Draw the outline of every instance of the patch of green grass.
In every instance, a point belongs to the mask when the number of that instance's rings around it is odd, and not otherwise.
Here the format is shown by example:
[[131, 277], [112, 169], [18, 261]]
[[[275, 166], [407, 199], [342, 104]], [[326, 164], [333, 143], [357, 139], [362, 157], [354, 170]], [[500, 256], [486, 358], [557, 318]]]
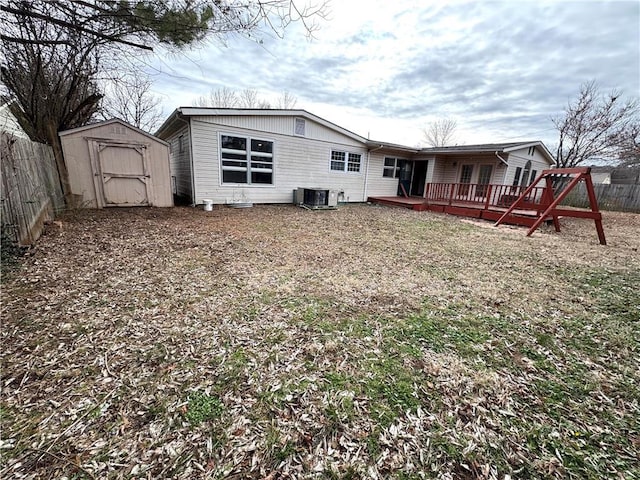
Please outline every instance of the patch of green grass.
[[220, 418], [225, 408], [219, 398], [207, 394], [203, 392], [191, 392], [188, 399], [187, 410], [185, 413], [185, 417], [191, 425], [196, 426], [208, 421], [214, 421]]
[[326, 469], [323, 473], [323, 478], [330, 480], [354, 480], [363, 478], [360, 472], [356, 467], [350, 465], [341, 470], [337, 470], [330, 467]]
[[427, 306], [419, 313], [411, 315], [404, 320], [396, 322], [395, 326], [390, 329], [389, 334], [406, 352], [415, 355], [421, 355], [420, 347], [426, 348], [437, 353], [448, 351], [454, 352], [464, 357], [472, 357], [482, 350], [482, 346], [490, 337], [491, 319], [467, 313], [467, 307], [458, 305], [450, 305], [445, 308], [431, 307]]
[[291, 456], [296, 453], [296, 445], [293, 441], [284, 439], [279, 429], [270, 423], [267, 428], [264, 443], [265, 441], [265, 448], [268, 453], [271, 468], [277, 468], [279, 464], [287, 460]]

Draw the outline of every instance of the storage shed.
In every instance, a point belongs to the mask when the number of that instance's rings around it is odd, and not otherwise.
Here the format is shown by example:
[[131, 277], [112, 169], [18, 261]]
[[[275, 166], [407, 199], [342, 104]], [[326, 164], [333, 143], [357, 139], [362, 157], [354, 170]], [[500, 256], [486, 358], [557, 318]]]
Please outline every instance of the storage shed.
[[169, 163], [169, 144], [119, 119], [115, 118], [109, 120], [65, 131], [59, 133], [68, 170], [72, 194], [76, 195], [80, 206], [88, 208], [101, 208], [115, 206], [145, 206], [168, 207], [173, 206], [172, 184]]

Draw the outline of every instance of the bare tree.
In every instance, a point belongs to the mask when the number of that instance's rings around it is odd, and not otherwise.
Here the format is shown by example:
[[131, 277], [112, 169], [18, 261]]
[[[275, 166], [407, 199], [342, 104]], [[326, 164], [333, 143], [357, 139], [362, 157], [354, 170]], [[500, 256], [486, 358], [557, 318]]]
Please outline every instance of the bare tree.
[[270, 102], [266, 100], [262, 99], [260, 99], [257, 104], [256, 108], [261, 109], [268, 109], [272, 108]]
[[192, 102], [194, 106], [224, 108], [235, 108], [240, 106], [240, 99], [234, 90], [225, 86], [214, 90], [211, 90], [208, 96], [201, 96]]
[[430, 123], [423, 130], [424, 139], [429, 146], [433, 147], [441, 147], [453, 144], [457, 124], [456, 120], [448, 118], [441, 118]]
[[577, 99], [569, 102], [563, 115], [552, 120], [559, 134], [558, 145], [556, 151], [556, 166], [562, 168], [571, 167], [595, 160], [602, 160], [617, 161], [631, 145], [629, 138], [635, 138], [631, 130], [638, 122], [639, 106], [637, 100], [622, 101], [620, 92], [615, 90], [607, 94], [601, 94], [598, 86], [594, 80], [581, 85]]
[[239, 99], [238, 103], [241, 108], [257, 108], [259, 101], [258, 94], [255, 89], [243, 89], [239, 95]]
[[[225, 86], [212, 91], [207, 95], [201, 96], [195, 99], [192, 103], [193, 106], [223, 108], [244, 108], [267, 109], [272, 108], [269, 101], [260, 97], [257, 91], [253, 89], [245, 89], [238, 93], [232, 89]], [[286, 91], [286, 102], [292, 106], [287, 108], [292, 108], [298, 100]], [[278, 105], [283, 103], [281, 98]], [[281, 109], [286, 107], [277, 107]]]
[[260, 97], [258, 93], [255, 89], [245, 89], [239, 93], [239, 106], [243, 108], [266, 109], [272, 108], [270, 102]]
[[10, 107], [24, 129], [36, 140], [52, 146], [62, 189], [65, 196], [71, 193], [68, 172], [57, 132], [86, 124], [97, 111], [101, 95], [96, 80], [100, 67], [100, 57], [95, 41], [78, 32], [65, 32], [26, 15], [11, 31], [26, 41], [20, 42], [1, 41], [2, 63], [0, 67], [3, 82], [13, 100]]
[[134, 2], [105, 0], [1, 0], [0, 5], [0, 68], [3, 81], [24, 124], [38, 139], [53, 146], [64, 196], [71, 194], [69, 179], [57, 132], [84, 124], [97, 110], [102, 96], [97, 88], [97, 79], [107, 65], [117, 64], [129, 48], [152, 50], [157, 45], [177, 49], [211, 38], [222, 41], [234, 33], [259, 42], [261, 33], [282, 36], [285, 29], [293, 22], [301, 22], [309, 36], [317, 29], [316, 19], [325, 17], [326, 3], [301, 8], [292, 0], [188, 0], [138, 0]]
[[0, 40], [14, 43], [51, 45], [72, 44], [70, 40], [63, 38], [25, 38], [16, 29], [25, 18], [45, 24], [50, 28], [83, 35], [103, 44], [117, 44], [151, 51], [156, 43], [180, 48], [213, 36], [223, 41], [231, 32], [259, 41], [255, 32], [268, 31], [282, 37], [286, 28], [293, 22], [302, 23], [308, 35], [313, 35], [318, 26], [315, 20], [326, 17], [326, 3], [300, 6], [293, 0], [217, 0], [213, 1], [197, 0], [140, 0], [134, 1], [86, 0], [4, 0], [0, 6], [0, 24], [7, 28], [0, 32]]
[[640, 122], [634, 122], [628, 128], [623, 139], [622, 146], [619, 154], [620, 166], [632, 168], [640, 169]]
[[105, 119], [117, 117], [145, 131], [152, 132], [158, 127], [163, 119], [163, 112], [160, 106], [161, 98], [152, 94], [151, 90], [152, 84], [151, 80], [139, 72], [127, 74], [113, 79], [106, 85], [99, 115]]
[[282, 109], [292, 109], [296, 107], [297, 101], [297, 97], [296, 97], [288, 91], [283, 91], [279, 98], [277, 100], [276, 104], [277, 108]]

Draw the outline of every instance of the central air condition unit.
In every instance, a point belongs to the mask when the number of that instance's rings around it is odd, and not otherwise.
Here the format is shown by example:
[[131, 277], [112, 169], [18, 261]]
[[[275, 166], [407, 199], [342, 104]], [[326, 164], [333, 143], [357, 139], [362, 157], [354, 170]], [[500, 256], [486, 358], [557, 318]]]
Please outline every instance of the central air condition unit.
[[299, 188], [294, 191], [294, 203], [298, 205], [313, 209], [322, 209], [335, 208], [337, 207], [339, 191], [320, 188]]

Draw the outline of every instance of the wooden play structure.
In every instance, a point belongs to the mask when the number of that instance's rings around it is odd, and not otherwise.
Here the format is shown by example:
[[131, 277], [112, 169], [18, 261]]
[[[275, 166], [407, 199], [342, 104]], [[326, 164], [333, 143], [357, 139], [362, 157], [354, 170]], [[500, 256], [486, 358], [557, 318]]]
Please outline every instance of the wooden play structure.
[[[456, 183], [426, 183], [423, 196], [409, 196], [404, 188], [401, 196], [388, 197], [368, 197], [369, 202], [385, 205], [409, 208], [420, 211], [426, 210], [494, 221], [496, 226], [502, 224], [509, 224], [530, 227], [526, 235], [531, 235], [544, 221], [553, 222], [556, 231], [560, 231], [559, 216], [594, 219], [600, 243], [605, 246], [606, 242], [589, 167], [580, 168], [554, 169], [544, 170], [529, 187], [512, 185]], [[591, 210], [565, 208], [559, 207], [560, 203], [580, 181], [585, 182]], [[559, 191], [556, 197], [556, 186]]]
[[[602, 216], [598, 207], [589, 167], [552, 169], [542, 171], [541, 175], [532, 183], [495, 223], [495, 227], [504, 222], [512, 212], [522, 205], [539, 183], [545, 181], [545, 186], [540, 203], [535, 206], [538, 213], [538, 218], [528, 230], [527, 236], [531, 235], [546, 219], [551, 218], [556, 231], [560, 232], [559, 216], [590, 219], [594, 220], [600, 244], [607, 245], [602, 224]], [[560, 203], [580, 181], [584, 181], [589, 199], [590, 211], [557, 207]], [[566, 186], [560, 192], [556, 198], [554, 195], [554, 180], [563, 180], [571, 179]]]

